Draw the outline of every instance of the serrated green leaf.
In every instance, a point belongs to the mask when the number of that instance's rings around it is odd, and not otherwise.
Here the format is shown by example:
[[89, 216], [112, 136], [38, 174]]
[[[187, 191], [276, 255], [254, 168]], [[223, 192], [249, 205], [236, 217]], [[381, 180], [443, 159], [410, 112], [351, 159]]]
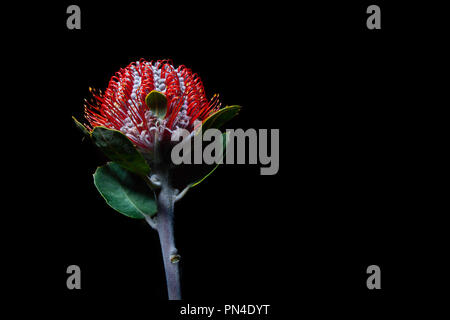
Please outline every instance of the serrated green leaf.
[[168, 106], [167, 105], [167, 99], [165, 95], [158, 91], [154, 90], [153, 90], [146, 96], [145, 101], [146, 104], [153, 113], [160, 119], [164, 119], [165, 116], [167, 111]]
[[90, 133], [86, 127], [73, 116], [72, 117], [72, 118], [76, 126], [84, 135], [89, 136], [90, 136]]
[[94, 176], [94, 183], [97, 189], [109, 206], [121, 213], [131, 218], [142, 219], [146, 215], [151, 217], [155, 215], [157, 211], [157, 205], [153, 191], [147, 185], [142, 178], [128, 171], [118, 164], [113, 162], [110, 162], [105, 165], [96, 169]]
[[135, 147], [131, 141], [122, 133], [116, 130], [103, 127], [95, 127], [92, 132], [91, 136], [94, 142], [103, 152], [109, 159], [117, 163], [126, 169], [132, 172], [146, 177], [150, 172], [150, 168], [143, 156]]
[[241, 108], [241, 107], [237, 105], [232, 105], [234, 106], [228, 106], [224, 108], [218, 110], [208, 117], [202, 124], [202, 131], [206, 131], [207, 129], [214, 128], [219, 128], [229, 121], [238, 114]]

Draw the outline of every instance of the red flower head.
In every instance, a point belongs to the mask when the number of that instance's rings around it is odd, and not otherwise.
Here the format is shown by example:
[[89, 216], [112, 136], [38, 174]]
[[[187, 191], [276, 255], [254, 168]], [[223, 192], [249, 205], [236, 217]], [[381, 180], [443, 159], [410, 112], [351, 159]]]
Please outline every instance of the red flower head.
[[[92, 90], [94, 98], [90, 102], [86, 101], [85, 110], [85, 116], [89, 123], [89, 129], [100, 126], [121, 131], [142, 151], [154, 149], [155, 139], [163, 140], [170, 139], [172, 133], [179, 129], [185, 129], [191, 132], [214, 112], [220, 108], [218, 96], [214, 95], [211, 100], [207, 100], [202, 82], [198, 76], [184, 66], [175, 67], [167, 60], [148, 62], [142, 59], [130, 64], [125, 68], [120, 70], [112, 77], [104, 94]], [[167, 100], [167, 104], [162, 115], [155, 110], [151, 110], [145, 100], [152, 91], [157, 91], [163, 94]]]

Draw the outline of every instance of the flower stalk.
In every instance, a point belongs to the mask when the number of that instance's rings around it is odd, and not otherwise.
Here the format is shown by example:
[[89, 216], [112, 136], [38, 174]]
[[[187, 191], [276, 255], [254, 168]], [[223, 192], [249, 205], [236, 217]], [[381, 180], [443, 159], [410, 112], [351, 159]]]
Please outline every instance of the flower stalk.
[[[160, 190], [157, 196], [157, 204], [158, 212], [155, 219], [146, 219], [150, 226], [158, 232], [162, 254], [167, 286], [168, 296], [169, 300], [181, 300], [181, 291], [179, 265], [180, 256], [179, 256], [175, 245], [174, 228], [174, 204], [177, 198], [178, 190], [171, 186], [169, 175], [169, 170], [163, 162], [158, 162], [156, 167], [159, 169], [157, 174], [152, 175], [153, 179], [157, 178], [159, 181]], [[160, 150], [156, 150], [158, 155]]]
[[179, 256], [175, 245], [174, 230], [174, 216], [175, 190], [167, 183], [163, 183], [162, 187], [157, 199], [158, 211], [156, 229], [159, 236], [166, 278], [168, 296], [169, 300], [181, 300], [181, 292], [179, 268], [179, 264], [180, 256]]

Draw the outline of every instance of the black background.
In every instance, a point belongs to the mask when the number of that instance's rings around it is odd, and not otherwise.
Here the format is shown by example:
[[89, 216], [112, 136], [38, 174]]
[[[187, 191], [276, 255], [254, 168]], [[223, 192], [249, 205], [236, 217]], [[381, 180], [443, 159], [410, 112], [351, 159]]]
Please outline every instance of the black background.
[[[36, 76], [31, 85], [43, 89], [44, 121], [38, 122], [48, 130], [29, 133], [41, 137], [27, 152], [35, 155], [36, 167], [28, 184], [33, 209], [23, 225], [32, 240], [26, 243], [27, 253], [16, 253], [24, 268], [17, 292], [46, 300], [39, 307], [63, 306], [71, 312], [93, 310], [103, 313], [119, 308], [151, 318], [157, 313], [174, 315], [176, 307], [166, 302], [165, 282], [157, 234], [143, 222], [127, 218], [110, 209], [94, 188], [92, 175], [96, 168], [108, 160], [73, 127], [71, 116], [82, 119], [83, 99], [89, 96], [88, 86], [104, 89], [114, 72], [140, 58], [151, 60], [170, 58], [175, 65], [184, 64], [200, 75], [208, 95], [219, 92], [222, 103], [243, 105], [242, 113], [229, 124], [228, 128], [280, 128], [280, 170], [276, 176], [260, 176], [258, 165], [224, 165], [176, 205], [177, 246], [182, 256], [183, 297], [186, 303], [245, 303], [272, 304], [272, 318], [300, 316], [304, 313], [353, 315], [359, 318], [381, 314], [412, 289], [410, 267], [419, 260], [413, 251], [422, 250], [419, 237], [412, 226], [421, 207], [421, 199], [417, 197], [413, 144], [418, 141], [417, 108], [404, 99], [414, 100], [414, 76], [418, 67], [416, 55], [420, 49], [410, 38], [423, 36], [420, 29], [404, 22], [408, 7], [377, 1], [382, 11], [382, 30], [366, 30], [367, 2], [268, 3], [220, 2], [209, 3], [143, 2], [97, 3], [64, 1], [56, 5], [41, 5], [46, 17], [30, 35], [26, 55], [34, 64]], [[82, 291], [66, 289], [66, 267], [72, 264], [80, 265], [82, 272]], [[66, 29], [66, 7], [77, 3], [81, 8], [82, 30]], [[382, 290], [368, 290], [366, 268], [372, 264], [380, 265], [382, 273]], [[35, 261], [39, 261], [37, 276], [25, 271]]]

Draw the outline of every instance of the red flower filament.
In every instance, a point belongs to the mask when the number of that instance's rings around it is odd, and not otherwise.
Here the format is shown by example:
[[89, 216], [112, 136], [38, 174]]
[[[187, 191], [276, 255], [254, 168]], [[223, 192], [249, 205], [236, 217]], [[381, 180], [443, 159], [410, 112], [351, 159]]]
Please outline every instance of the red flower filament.
[[[189, 69], [182, 65], [176, 68], [167, 60], [153, 62], [142, 59], [130, 64], [125, 68], [121, 69], [112, 77], [104, 94], [90, 89], [93, 94], [93, 99], [85, 104], [85, 116], [89, 123], [87, 127], [91, 130], [95, 127], [100, 126], [121, 131], [137, 146], [143, 151], [153, 148], [157, 136], [159, 140], [170, 139], [172, 133], [179, 129], [185, 129], [192, 132], [197, 124], [203, 122], [212, 113], [219, 109], [221, 105], [218, 99], [218, 95], [214, 95], [211, 100], [207, 100], [202, 82], [198, 76]], [[167, 111], [164, 119], [158, 119], [145, 103], [146, 96], [153, 90], [159, 91], [167, 97]]]

